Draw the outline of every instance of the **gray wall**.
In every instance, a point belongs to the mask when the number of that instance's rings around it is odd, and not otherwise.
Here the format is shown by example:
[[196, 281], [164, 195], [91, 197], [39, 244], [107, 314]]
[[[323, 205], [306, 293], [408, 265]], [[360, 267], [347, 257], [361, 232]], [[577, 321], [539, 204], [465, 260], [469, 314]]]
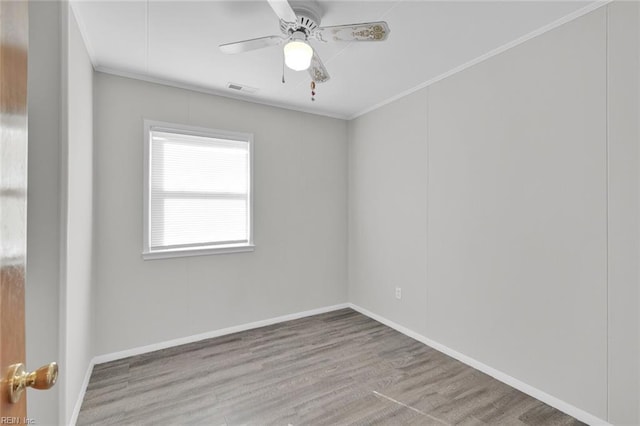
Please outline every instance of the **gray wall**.
[[607, 220], [606, 191], [606, 11], [600, 10], [428, 88], [429, 121], [428, 256], [427, 336], [602, 418], [606, 418], [606, 323]]
[[612, 424], [640, 423], [640, 396], [639, 389], [640, 359], [638, 334], [640, 329], [639, 309], [638, 244], [639, 215], [638, 204], [638, 183], [639, 173], [638, 144], [640, 140], [639, 123], [640, 75], [639, 66], [640, 43], [639, 39], [640, 7], [639, 2], [614, 2], [608, 8], [608, 79], [607, 83], [608, 103], [608, 216], [608, 325], [609, 419]]
[[[28, 165], [28, 218], [26, 297], [26, 324], [27, 368], [33, 369], [53, 361], [58, 361], [59, 321], [60, 205], [60, 128], [60, 4], [56, 2], [29, 2], [29, 50], [28, 88], [29, 140]], [[58, 403], [60, 386], [46, 392], [30, 391], [28, 397], [28, 415], [39, 424], [58, 424]]]
[[61, 314], [63, 337], [62, 365], [63, 383], [62, 420], [67, 423], [77, 402], [88, 366], [93, 355], [91, 351], [93, 316], [93, 244], [94, 234], [93, 211], [93, 69], [74, 16], [67, 5], [63, 4], [66, 22], [62, 27], [66, 34], [63, 76], [66, 80], [63, 97], [64, 124], [63, 137], [63, 188], [62, 192], [63, 212], [63, 272]]
[[[637, 128], [631, 117], [637, 117], [637, 38], [624, 38], [625, 31], [637, 31], [637, 4], [615, 3], [567, 24], [398, 101], [356, 119], [349, 124], [349, 293], [350, 301], [594, 415], [623, 425], [638, 422], [637, 159]], [[402, 286], [403, 299], [394, 299], [395, 286]], [[623, 101], [625, 89], [635, 101]]]
[[[373, 111], [349, 123], [349, 301], [399, 323], [419, 333], [425, 334], [426, 316], [424, 305], [427, 296], [427, 265], [425, 261], [427, 254], [427, 146], [425, 142], [427, 133], [427, 113], [426, 90], [421, 90], [379, 109]], [[394, 299], [395, 287], [402, 287], [402, 300]]]
[[[95, 226], [97, 287], [95, 320], [97, 340], [93, 348], [96, 355], [132, 348], [347, 301], [346, 265], [347, 221], [347, 133], [344, 121], [243, 102], [105, 74], [97, 73], [95, 77], [95, 151], [96, 205]], [[143, 118], [152, 119], [254, 134], [254, 200], [255, 252], [143, 261], [141, 257], [142, 244]]]

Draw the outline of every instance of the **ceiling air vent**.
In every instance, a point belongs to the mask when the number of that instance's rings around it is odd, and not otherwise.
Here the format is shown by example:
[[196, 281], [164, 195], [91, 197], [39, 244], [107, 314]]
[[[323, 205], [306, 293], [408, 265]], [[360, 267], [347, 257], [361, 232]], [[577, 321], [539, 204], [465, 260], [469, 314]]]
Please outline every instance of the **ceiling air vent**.
[[237, 91], [249, 93], [253, 93], [257, 91], [259, 89], [235, 83], [228, 82], [230, 83], [227, 84], [227, 88]]

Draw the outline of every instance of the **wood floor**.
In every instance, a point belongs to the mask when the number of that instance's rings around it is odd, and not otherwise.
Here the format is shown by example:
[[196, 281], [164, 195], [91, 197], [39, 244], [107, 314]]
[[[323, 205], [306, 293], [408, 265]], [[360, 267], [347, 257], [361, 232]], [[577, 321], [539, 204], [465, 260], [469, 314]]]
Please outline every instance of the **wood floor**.
[[345, 425], [349, 424], [424, 425], [578, 425], [583, 423], [559, 411], [353, 310], [345, 309], [337, 311], [167, 349], [95, 366], [78, 419], [78, 425], [127, 424], [166, 425], [240, 425]]

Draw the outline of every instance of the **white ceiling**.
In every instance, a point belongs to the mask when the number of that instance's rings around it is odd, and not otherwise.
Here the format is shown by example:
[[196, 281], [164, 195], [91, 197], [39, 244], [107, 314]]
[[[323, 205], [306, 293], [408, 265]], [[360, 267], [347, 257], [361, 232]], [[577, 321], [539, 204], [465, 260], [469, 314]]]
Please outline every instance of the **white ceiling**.
[[[286, 84], [282, 84], [282, 54], [279, 46], [233, 55], [222, 54], [218, 48], [219, 44], [280, 33], [278, 19], [266, 1], [165, 1], [119, 1], [71, 0], [93, 63], [97, 70], [187, 87], [238, 98], [336, 117], [351, 118], [460, 68], [596, 7], [602, 3], [590, 1], [355, 1], [319, 1], [324, 12], [321, 24], [325, 26], [381, 20], [387, 21], [391, 30], [386, 42], [329, 43], [311, 42], [331, 75], [331, 81], [318, 85], [315, 103], [310, 101], [309, 74], [286, 69]], [[229, 82], [258, 88], [254, 94], [245, 94], [226, 88]]]

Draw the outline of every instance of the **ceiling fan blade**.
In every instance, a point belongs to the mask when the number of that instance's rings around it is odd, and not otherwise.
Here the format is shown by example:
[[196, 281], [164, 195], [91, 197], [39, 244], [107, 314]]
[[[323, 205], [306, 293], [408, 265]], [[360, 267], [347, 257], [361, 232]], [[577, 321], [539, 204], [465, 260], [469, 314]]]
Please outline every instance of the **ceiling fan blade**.
[[276, 45], [281, 44], [285, 37], [278, 36], [272, 35], [274, 36], [269, 36], [230, 43], [220, 45], [219, 48], [223, 53], [230, 54], [245, 52], [262, 48]]
[[318, 55], [314, 52], [312, 58], [310, 67], [309, 67], [308, 71], [313, 81], [317, 83], [322, 83], [328, 81], [330, 77], [324, 65]]
[[279, 18], [286, 22], [294, 23], [298, 20], [295, 13], [287, 0], [267, 0], [274, 11]]
[[382, 21], [377, 22], [363, 23], [358, 24], [342, 25], [318, 28], [315, 33], [316, 37], [322, 41], [384, 41], [389, 36], [390, 30], [386, 22]]

